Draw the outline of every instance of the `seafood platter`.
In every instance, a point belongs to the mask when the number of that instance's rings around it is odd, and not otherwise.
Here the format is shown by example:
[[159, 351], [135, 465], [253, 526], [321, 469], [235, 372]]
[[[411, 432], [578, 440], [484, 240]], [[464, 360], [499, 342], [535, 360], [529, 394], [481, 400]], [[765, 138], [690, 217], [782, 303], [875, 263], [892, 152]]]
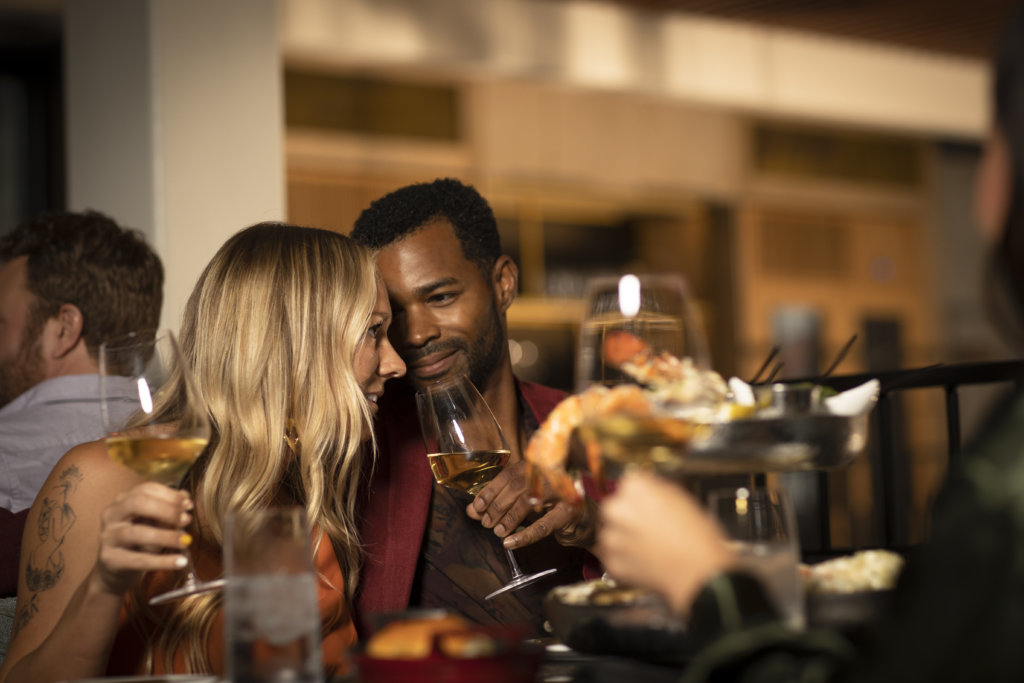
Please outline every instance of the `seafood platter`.
[[724, 416], [701, 422], [679, 464], [686, 473], [745, 473], [761, 471], [784, 471], [829, 470], [845, 467], [865, 449], [868, 433], [868, 415], [878, 397], [878, 381], [872, 381], [843, 393], [825, 397], [821, 387], [777, 384], [768, 388], [770, 401], [755, 401], [752, 405], [761, 407], [742, 417]]
[[576, 486], [566, 471], [572, 438], [577, 433], [585, 451], [586, 466], [597, 480], [617, 476], [624, 467], [640, 465], [667, 476], [830, 470], [846, 466], [865, 449], [868, 433], [868, 416], [878, 399], [879, 385], [877, 379], [841, 393], [814, 384], [780, 384], [752, 386], [734, 377], [727, 382], [714, 371], [698, 367], [689, 359], [651, 350], [642, 340], [626, 331], [609, 332], [603, 343], [604, 360], [631, 380], [611, 386], [595, 385], [562, 401], [528, 443], [526, 455], [535, 492], [546, 482], [565, 499], [572, 500]]
[[556, 640], [577, 652], [600, 655], [623, 656], [667, 664], [684, 663], [691, 654], [692, 646], [688, 643], [684, 621], [672, 611], [660, 596], [649, 590], [616, 585], [614, 580], [606, 575], [599, 579], [559, 586], [553, 589], [546, 595], [543, 605], [548, 627]]

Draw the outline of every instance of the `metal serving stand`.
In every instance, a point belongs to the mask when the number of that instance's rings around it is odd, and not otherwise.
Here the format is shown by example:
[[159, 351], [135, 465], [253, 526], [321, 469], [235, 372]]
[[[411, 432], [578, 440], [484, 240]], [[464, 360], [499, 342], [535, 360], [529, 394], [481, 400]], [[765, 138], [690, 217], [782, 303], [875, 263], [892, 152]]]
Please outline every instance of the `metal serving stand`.
[[[911, 472], [909, 454], [899, 443], [898, 396], [901, 391], [920, 389], [942, 390], [945, 396], [945, 416], [947, 440], [948, 466], [951, 471], [959, 466], [963, 447], [960, 414], [960, 389], [968, 385], [1001, 384], [1011, 389], [1024, 383], [1024, 359], [992, 362], [939, 365], [901, 370], [829, 377], [823, 384], [837, 391], [843, 391], [859, 385], [871, 378], [877, 378], [880, 383], [879, 399], [870, 416], [870, 437], [866, 452], [872, 463], [874, 496], [881, 523], [881, 547], [904, 551], [910, 544], [909, 525], [911, 506]], [[820, 506], [821, 550], [825, 555], [848, 551], [831, 546], [829, 518], [828, 472], [819, 472], [817, 476]], [[789, 380], [794, 383], [806, 380]]]

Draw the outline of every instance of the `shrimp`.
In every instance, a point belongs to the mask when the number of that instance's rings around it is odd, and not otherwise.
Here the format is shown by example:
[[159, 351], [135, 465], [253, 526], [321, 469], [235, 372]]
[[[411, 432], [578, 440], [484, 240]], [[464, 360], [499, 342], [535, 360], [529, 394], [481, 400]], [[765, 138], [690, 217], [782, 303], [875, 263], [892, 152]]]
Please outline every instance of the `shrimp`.
[[686, 372], [686, 365], [681, 359], [667, 352], [656, 353], [643, 339], [629, 332], [621, 330], [615, 330], [608, 333], [604, 340], [602, 351], [605, 359], [608, 363], [621, 369], [640, 383], [655, 386], [659, 386], [684, 379]]
[[608, 363], [617, 367], [638, 382], [648, 387], [663, 404], [683, 404], [698, 400], [706, 400], [716, 404], [725, 398], [728, 389], [725, 382], [717, 372], [698, 368], [690, 357], [680, 358], [664, 351], [657, 353], [638, 336], [622, 330], [608, 332], [603, 345], [603, 354]]
[[[573, 504], [581, 504], [583, 496], [579, 486], [566, 469], [571, 435], [582, 423], [585, 416], [601, 416], [623, 411], [642, 416], [651, 414], [650, 399], [638, 385], [624, 384], [611, 388], [595, 385], [578, 394], [570, 395], [555, 407], [529, 441], [525, 454], [528, 470], [528, 483], [530, 494], [535, 500], [542, 500], [545, 481], [562, 500]], [[587, 464], [599, 487], [603, 487], [603, 470], [599, 445], [587, 439], [585, 445]]]
[[[620, 384], [611, 388], [595, 385], [578, 394], [571, 395], [558, 404], [530, 440], [525, 453], [528, 470], [528, 487], [533, 500], [542, 500], [545, 481], [562, 500], [575, 505], [583, 504], [582, 488], [567, 471], [571, 435], [587, 417], [593, 418], [618, 413], [626, 413], [641, 418], [653, 415], [655, 405], [685, 404], [697, 400], [707, 400], [716, 403], [724, 399], [727, 389], [725, 383], [717, 373], [700, 369], [688, 358], [680, 359], [666, 352], [656, 353], [640, 337], [624, 331], [612, 331], [605, 337], [602, 352], [606, 361], [622, 370], [640, 384]], [[600, 446], [592, 439], [584, 439], [587, 465], [599, 489], [603, 488], [604, 477]], [[690, 429], [689, 425], [669, 420], [662, 425], [667, 437], [680, 441], [688, 440], [689, 430], [684, 434], [674, 434], [679, 428]]]

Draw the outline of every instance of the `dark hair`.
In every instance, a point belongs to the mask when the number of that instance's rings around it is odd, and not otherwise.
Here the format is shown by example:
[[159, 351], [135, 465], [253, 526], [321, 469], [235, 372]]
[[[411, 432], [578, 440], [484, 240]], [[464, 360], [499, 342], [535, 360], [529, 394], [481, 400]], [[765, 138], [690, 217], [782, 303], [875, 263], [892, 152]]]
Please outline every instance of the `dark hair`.
[[494, 215], [487, 201], [471, 186], [450, 177], [429, 182], [409, 185], [396, 190], [374, 201], [356, 220], [350, 237], [374, 250], [387, 246], [437, 219], [444, 218], [450, 222], [466, 259], [474, 263], [486, 278], [501, 254], [500, 240]]
[[990, 253], [990, 265], [986, 273], [986, 289], [990, 309], [999, 328], [1016, 343], [1024, 343], [1024, 8], [1018, 8], [1009, 19], [997, 47], [995, 58], [995, 76], [993, 82], [993, 100], [995, 124], [1004, 138], [1008, 150], [1010, 179], [1006, 217], [1001, 238]]
[[94, 211], [76, 212], [46, 212], [22, 223], [0, 240], [0, 262], [4, 263], [22, 256], [27, 256], [27, 287], [36, 300], [30, 309], [28, 327], [41, 327], [42, 322], [55, 315], [63, 304], [74, 304], [84, 317], [82, 334], [90, 356], [95, 357], [100, 343], [106, 339], [158, 325], [162, 303], [163, 265], [138, 231], [122, 228], [109, 217]]

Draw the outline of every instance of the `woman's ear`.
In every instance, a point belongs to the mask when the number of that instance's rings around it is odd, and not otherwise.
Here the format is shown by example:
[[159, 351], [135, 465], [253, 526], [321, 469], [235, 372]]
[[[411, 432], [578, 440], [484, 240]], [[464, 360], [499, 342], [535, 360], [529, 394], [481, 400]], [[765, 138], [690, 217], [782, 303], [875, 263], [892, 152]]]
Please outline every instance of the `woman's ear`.
[[518, 287], [518, 268], [514, 261], [507, 255], [501, 255], [495, 263], [492, 276], [500, 312], [505, 313], [516, 298]]

